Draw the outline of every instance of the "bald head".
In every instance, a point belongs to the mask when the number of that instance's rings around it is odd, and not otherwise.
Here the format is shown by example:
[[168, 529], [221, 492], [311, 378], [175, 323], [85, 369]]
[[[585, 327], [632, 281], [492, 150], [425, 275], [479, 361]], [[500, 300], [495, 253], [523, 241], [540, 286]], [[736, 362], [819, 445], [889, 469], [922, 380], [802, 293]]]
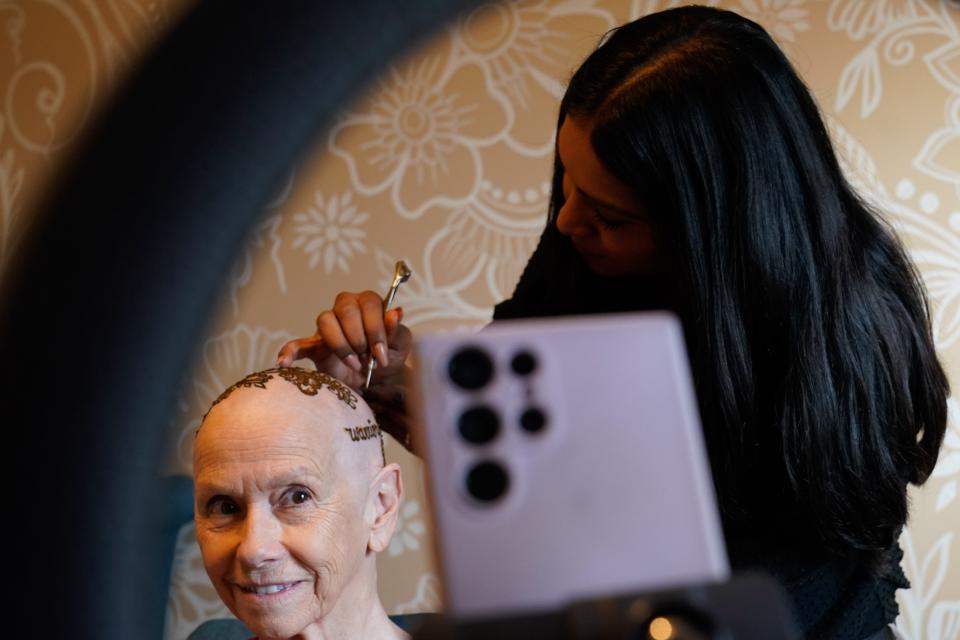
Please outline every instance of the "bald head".
[[357, 481], [367, 481], [385, 464], [382, 435], [371, 409], [358, 394], [338, 380], [324, 373], [298, 368], [267, 369], [251, 374], [226, 389], [214, 402], [202, 422], [194, 448], [195, 464], [197, 454], [204, 454], [204, 445], [211, 440], [244, 440], [255, 434], [299, 440], [338, 467], [340, 472]]

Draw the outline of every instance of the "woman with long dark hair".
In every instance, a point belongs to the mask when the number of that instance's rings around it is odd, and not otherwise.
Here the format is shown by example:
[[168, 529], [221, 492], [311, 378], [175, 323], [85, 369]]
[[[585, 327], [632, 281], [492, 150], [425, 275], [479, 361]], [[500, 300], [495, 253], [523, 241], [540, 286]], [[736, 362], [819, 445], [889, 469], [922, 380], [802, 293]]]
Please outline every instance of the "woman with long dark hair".
[[[882, 638], [896, 615], [895, 589], [906, 587], [897, 539], [908, 513], [906, 484], [922, 484], [933, 470], [946, 425], [947, 380], [933, 348], [925, 295], [917, 274], [894, 235], [843, 177], [817, 106], [788, 60], [761, 26], [734, 13], [703, 7], [684, 7], [646, 16], [612, 31], [573, 75], [561, 105], [549, 221], [512, 297], [495, 308], [494, 320], [665, 308], [675, 311], [683, 323], [733, 569], [761, 569], [773, 575], [786, 588], [805, 636], [815, 638]], [[392, 398], [411, 338], [395, 310], [384, 315], [377, 293], [339, 294], [333, 309], [319, 314], [317, 335], [288, 343], [279, 356], [282, 365], [307, 356], [321, 369], [360, 385], [360, 356], [370, 348], [381, 364], [370, 398]]]

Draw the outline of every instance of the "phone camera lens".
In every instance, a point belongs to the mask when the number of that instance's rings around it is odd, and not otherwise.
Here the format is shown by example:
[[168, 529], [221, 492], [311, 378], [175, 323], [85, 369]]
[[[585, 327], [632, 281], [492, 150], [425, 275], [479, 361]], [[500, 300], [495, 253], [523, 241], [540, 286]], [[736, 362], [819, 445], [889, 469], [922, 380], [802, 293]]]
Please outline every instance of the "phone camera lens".
[[479, 389], [486, 385], [492, 377], [494, 368], [492, 360], [486, 352], [476, 347], [467, 347], [458, 351], [451, 359], [448, 365], [448, 375], [455, 384], [464, 389], [473, 390]]
[[511, 366], [512, 370], [519, 376], [527, 376], [535, 371], [538, 363], [534, 355], [528, 351], [520, 351], [512, 357]]
[[525, 409], [520, 418], [520, 425], [527, 433], [539, 433], [546, 426], [547, 420], [545, 413], [541, 410], [534, 407]]
[[509, 487], [509, 479], [505, 468], [500, 463], [489, 461], [484, 461], [475, 465], [468, 471], [466, 479], [466, 487], [470, 496], [480, 502], [490, 503], [502, 497], [507, 491]]
[[468, 409], [460, 415], [458, 422], [458, 429], [460, 434], [464, 439], [473, 444], [483, 444], [491, 441], [499, 434], [500, 422], [498, 414], [490, 407], [481, 405]]

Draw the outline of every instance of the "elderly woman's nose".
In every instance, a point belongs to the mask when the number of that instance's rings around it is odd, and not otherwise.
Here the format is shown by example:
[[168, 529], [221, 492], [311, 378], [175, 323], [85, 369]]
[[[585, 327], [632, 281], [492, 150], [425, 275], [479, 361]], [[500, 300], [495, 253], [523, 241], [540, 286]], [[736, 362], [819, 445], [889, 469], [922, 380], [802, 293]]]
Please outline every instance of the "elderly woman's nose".
[[284, 547], [282, 543], [283, 531], [282, 525], [269, 508], [251, 508], [248, 512], [241, 531], [241, 538], [237, 552], [238, 558], [245, 567], [256, 568], [272, 560], [278, 559], [282, 555]]

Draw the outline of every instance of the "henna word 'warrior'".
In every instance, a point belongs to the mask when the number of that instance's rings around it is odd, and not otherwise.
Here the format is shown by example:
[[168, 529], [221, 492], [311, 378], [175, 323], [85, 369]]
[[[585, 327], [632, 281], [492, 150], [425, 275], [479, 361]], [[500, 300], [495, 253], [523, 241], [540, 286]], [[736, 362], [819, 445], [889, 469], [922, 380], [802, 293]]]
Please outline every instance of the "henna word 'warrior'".
[[356, 442], [376, 438], [380, 436], [380, 430], [379, 426], [375, 424], [370, 424], [372, 425], [347, 428], [343, 428], [349, 435], [352, 441]]
[[372, 421], [368, 419], [366, 426], [351, 427], [353, 428], [345, 427], [344, 429], [348, 434], [353, 442], [358, 442], [379, 437], [381, 450], [382, 462], [386, 466], [385, 449], [385, 445], [382, 431], [378, 425]]

